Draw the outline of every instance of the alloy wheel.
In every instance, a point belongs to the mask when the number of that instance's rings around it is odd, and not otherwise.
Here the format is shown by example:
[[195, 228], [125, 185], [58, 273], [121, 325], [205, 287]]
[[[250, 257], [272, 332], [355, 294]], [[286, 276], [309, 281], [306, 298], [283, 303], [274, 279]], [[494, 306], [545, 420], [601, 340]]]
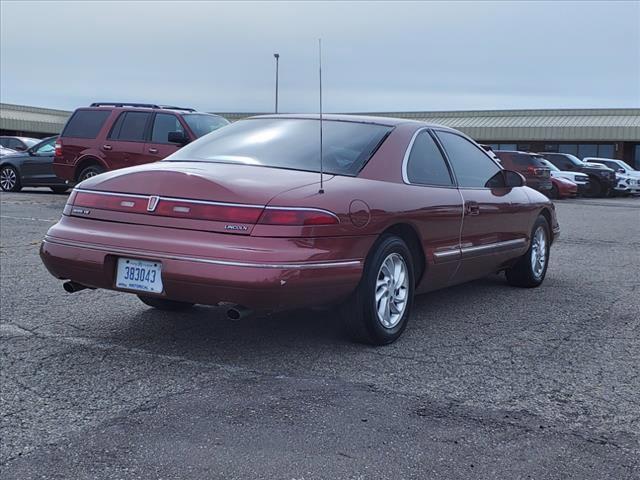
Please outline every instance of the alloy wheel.
[[401, 320], [407, 305], [409, 290], [409, 278], [407, 266], [403, 257], [397, 253], [390, 253], [382, 263], [378, 273], [375, 289], [375, 297], [377, 318], [384, 327], [388, 329], [394, 328]]
[[6, 191], [10, 191], [14, 189], [17, 183], [17, 179], [16, 172], [12, 168], [3, 168], [0, 172], [0, 185], [2, 189]]
[[539, 226], [536, 230], [532, 239], [531, 256], [531, 265], [533, 274], [537, 280], [543, 275], [547, 260], [547, 242], [546, 233], [543, 227]]

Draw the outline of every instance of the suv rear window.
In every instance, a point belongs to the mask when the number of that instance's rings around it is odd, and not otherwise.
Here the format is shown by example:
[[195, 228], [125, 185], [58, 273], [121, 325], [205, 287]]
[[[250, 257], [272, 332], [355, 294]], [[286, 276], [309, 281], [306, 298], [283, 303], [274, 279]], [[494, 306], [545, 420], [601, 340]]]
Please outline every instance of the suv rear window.
[[68, 121], [61, 135], [63, 137], [91, 138], [90, 139], [96, 138], [105, 121], [112, 112], [109, 110], [77, 110]]

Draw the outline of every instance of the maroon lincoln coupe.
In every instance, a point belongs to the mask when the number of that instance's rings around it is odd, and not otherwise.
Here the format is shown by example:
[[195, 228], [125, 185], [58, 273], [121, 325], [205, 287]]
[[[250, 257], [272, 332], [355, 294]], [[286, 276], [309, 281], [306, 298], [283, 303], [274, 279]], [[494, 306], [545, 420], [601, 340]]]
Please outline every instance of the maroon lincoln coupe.
[[553, 204], [543, 195], [525, 186], [522, 175], [503, 169], [472, 140], [451, 128], [400, 119], [329, 115], [322, 122], [322, 159], [323, 181], [321, 187], [320, 122], [316, 115], [277, 115], [245, 119], [204, 136], [160, 162], [106, 173], [81, 182], [72, 192], [60, 221], [48, 231], [41, 248], [41, 258], [54, 277], [67, 280], [63, 286], [69, 293], [86, 288], [104, 288], [137, 294], [146, 305], [169, 310], [187, 308], [195, 304], [226, 305], [229, 317], [238, 318], [253, 310], [266, 311], [329, 305], [339, 306], [354, 340], [385, 345], [397, 339], [407, 325], [414, 295], [504, 271], [509, 284], [532, 288], [542, 284], [548, 265], [550, 245], [560, 233]]

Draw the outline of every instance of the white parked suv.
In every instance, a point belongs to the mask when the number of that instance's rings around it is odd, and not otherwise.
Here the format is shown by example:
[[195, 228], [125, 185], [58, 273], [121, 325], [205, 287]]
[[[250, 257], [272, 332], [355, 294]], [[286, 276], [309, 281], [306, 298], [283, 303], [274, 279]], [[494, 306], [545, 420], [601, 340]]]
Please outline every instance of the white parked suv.
[[591, 157], [587, 157], [583, 160], [590, 164], [600, 164], [612, 169], [616, 172], [617, 183], [614, 189], [616, 193], [624, 195], [635, 194], [640, 194], [640, 171], [634, 169], [625, 162], [621, 160], [615, 159]]

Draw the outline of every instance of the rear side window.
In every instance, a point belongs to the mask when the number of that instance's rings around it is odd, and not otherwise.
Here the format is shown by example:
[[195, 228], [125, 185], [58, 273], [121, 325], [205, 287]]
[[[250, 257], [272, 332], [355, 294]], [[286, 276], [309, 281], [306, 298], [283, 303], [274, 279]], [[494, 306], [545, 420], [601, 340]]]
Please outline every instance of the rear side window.
[[407, 180], [411, 183], [439, 186], [452, 186], [453, 182], [444, 158], [432, 137], [426, 130], [419, 133], [414, 142], [410, 153], [407, 165]]
[[151, 115], [150, 113], [142, 112], [123, 112], [118, 118], [111, 131], [109, 138], [114, 140], [127, 141], [144, 141], [147, 123]]
[[176, 116], [171, 114], [156, 114], [155, 116], [151, 140], [152, 143], [168, 143], [168, 134], [171, 132], [185, 132], [180, 122]]
[[448, 132], [438, 131], [437, 136], [441, 141], [455, 173], [459, 186], [463, 187], [478, 188], [488, 188], [488, 182], [500, 171], [500, 167], [485, 154], [483, 150], [462, 136]]
[[69, 120], [61, 135], [63, 137], [91, 138], [96, 138], [104, 123], [111, 113], [111, 110], [77, 110]]

